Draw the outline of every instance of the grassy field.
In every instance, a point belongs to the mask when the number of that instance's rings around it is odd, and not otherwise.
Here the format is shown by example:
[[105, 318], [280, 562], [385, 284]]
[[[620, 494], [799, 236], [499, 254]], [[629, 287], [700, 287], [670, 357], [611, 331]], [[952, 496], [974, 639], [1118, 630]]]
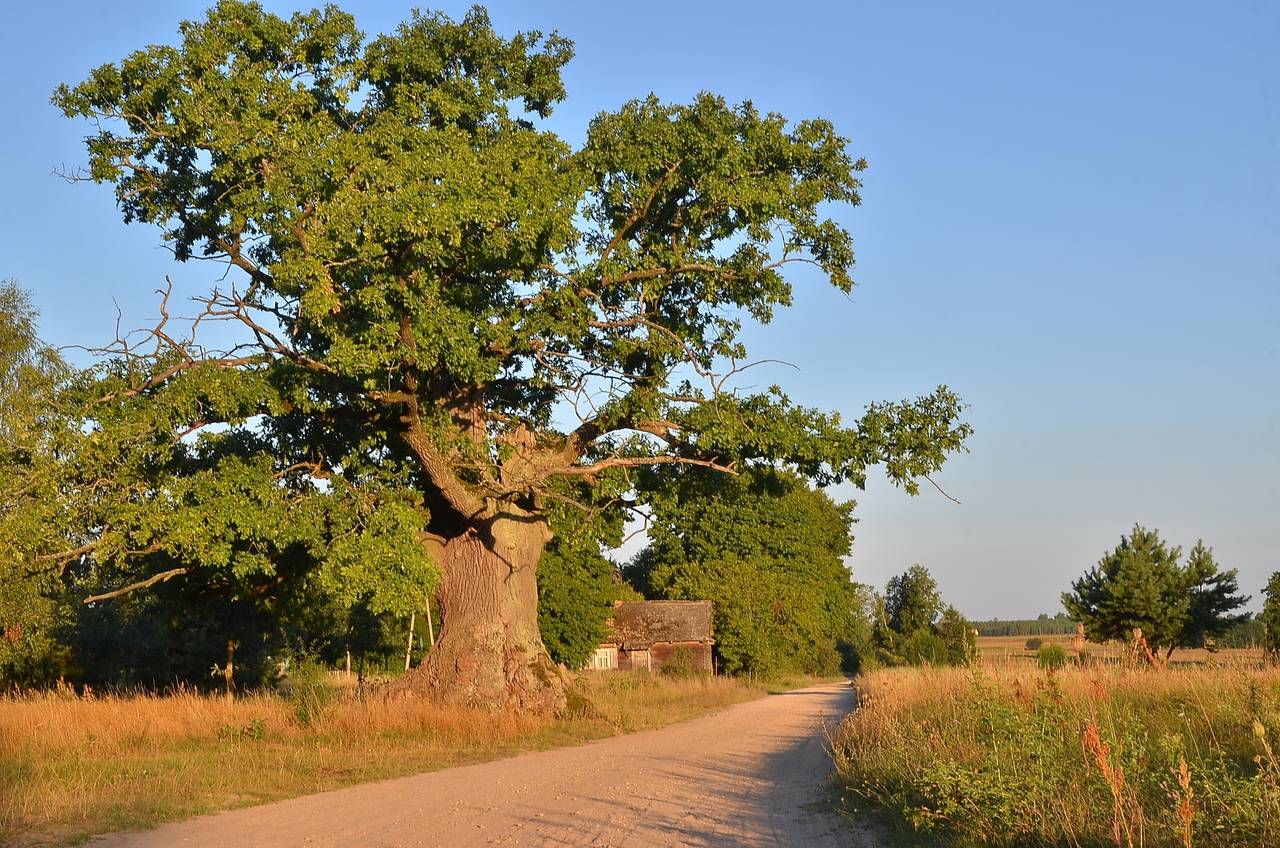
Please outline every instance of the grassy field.
[[[977, 637], [980, 661], [985, 665], [994, 667], [1034, 663], [1037, 651], [1026, 647], [1029, 639], [1039, 640], [1043, 644], [1058, 644], [1072, 652], [1074, 636], [1070, 635], [1048, 635], [1035, 637], [1019, 636]], [[1257, 666], [1262, 660], [1262, 648], [1225, 648], [1212, 652], [1202, 649], [1176, 649], [1170, 658], [1170, 666], [1185, 666], [1191, 664], [1211, 664], [1229, 666]], [[1127, 649], [1123, 644], [1116, 642], [1101, 644], [1086, 642], [1083, 650], [1088, 657], [1105, 662], [1119, 661], [1127, 658]]]
[[164, 821], [533, 750], [562, 746], [675, 722], [806, 681], [794, 680], [763, 687], [725, 678], [679, 680], [639, 674], [582, 674], [568, 717], [550, 722], [438, 706], [415, 699], [390, 700], [332, 691], [328, 685], [284, 699], [273, 695], [250, 696], [231, 701], [202, 694], [88, 698], [52, 694], [0, 699], [0, 844], [61, 844], [98, 832], [145, 827]]
[[860, 708], [843, 722], [832, 743], [840, 785], [850, 810], [882, 817], [910, 843], [949, 846], [1264, 846], [1280, 844], [1280, 671], [1236, 664], [1184, 664], [1157, 671], [1106, 663], [1046, 675], [1025, 659], [989, 655], [974, 669], [888, 669], [860, 679]]

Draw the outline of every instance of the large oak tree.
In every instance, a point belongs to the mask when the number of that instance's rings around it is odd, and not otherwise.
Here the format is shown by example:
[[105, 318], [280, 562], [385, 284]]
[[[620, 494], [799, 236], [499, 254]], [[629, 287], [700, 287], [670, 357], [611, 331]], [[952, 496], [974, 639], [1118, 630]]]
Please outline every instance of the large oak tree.
[[457, 22], [439, 14], [416, 14], [395, 32], [366, 41], [350, 16], [332, 7], [281, 19], [252, 4], [227, 0], [182, 28], [178, 46], [149, 46], [54, 93], [58, 107], [90, 121], [88, 178], [114, 184], [124, 219], [158, 225], [178, 261], [209, 260], [228, 266], [226, 279], [203, 300], [198, 324], [238, 327], [237, 340], [216, 347], [161, 326], [113, 345], [92, 416], [103, 440], [128, 441], [135, 457], [112, 491], [130, 504], [99, 519], [90, 556], [120, 571], [121, 583], [250, 575], [263, 590], [289, 573], [315, 568], [390, 595], [437, 566], [443, 632], [416, 680], [445, 698], [531, 710], [555, 710], [563, 704], [562, 685], [538, 635], [535, 573], [555, 509], [623, 509], [635, 506], [632, 468], [685, 463], [730, 472], [758, 462], [786, 465], [822, 483], [862, 482], [873, 464], [910, 491], [968, 436], [957, 397], [944, 388], [910, 402], [871, 405], [856, 422], [794, 404], [779, 390], [736, 392], [732, 378], [748, 354], [739, 336], [743, 321], [765, 322], [792, 298], [788, 270], [802, 263], [847, 292], [854, 257], [849, 234], [825, 214], [831, 204], [857, 204], [861, 162], [826, 120], [790, 121], [707, 93], [675, 106], [650, 96], [594, 118], [579, 149], [547, 130], [544, 119], [565, 95], [560, 72], [572, 53], [565, 38], [533, 32], [501, 37], [478, 7]]

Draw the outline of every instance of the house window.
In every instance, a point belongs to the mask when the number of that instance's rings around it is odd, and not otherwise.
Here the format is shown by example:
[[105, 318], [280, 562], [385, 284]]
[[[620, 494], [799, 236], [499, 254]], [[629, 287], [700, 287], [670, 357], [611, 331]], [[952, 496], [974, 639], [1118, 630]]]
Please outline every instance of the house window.
[[592, 658], [591, 667], [595, 669], [608, 669], [612, 667], [611, 656], [611, 652], [606, 648], [598, 648]]

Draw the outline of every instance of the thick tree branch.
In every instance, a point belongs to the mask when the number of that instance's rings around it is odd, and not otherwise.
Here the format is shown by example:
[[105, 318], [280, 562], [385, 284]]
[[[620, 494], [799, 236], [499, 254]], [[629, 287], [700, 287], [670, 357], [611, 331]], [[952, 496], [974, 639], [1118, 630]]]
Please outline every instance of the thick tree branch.
[[114, 598], [167, 581], [172, 578], [189, 572], [189, 568], [181, 567], [161, 572], [143, 580], [110, 592], [88, 596], [83, 601], [84, 605], [95, 602]]
[[640, 467], [664, 464], [680, 464], [704, 467], [730, 474], [736, 475], [737, 471], [729, 466], [723, 465], [715, 461], [667, 455], [649, 457], [612, 457], [590, 465], [557, 469], [553, 474], [560, 476], [576, 476], [591, 477], [610, 468], [621, 467]]
[[[401, 420], [405, 427], [401, 436], [440, 495], [460, 516], [467, 520], [475, 519], [483, 512], [484, 506], [483, 500], [472, 493], [458, 476], [450, 462], [439, 450], [425, 430], [421, 419], [418, 395], [420, 382], [415, 369], [409, 367], [404, 376], [405, 389], [408, 396]], [[412, 334], [412, 328], [407, 314], [402, 319], [400, 329], [400, 339], [406, 350], [411, 354], [416, 351], [416, 342]]]
[[454, 472], [453, 466], [438, 450], [423, 429], [415, 414], [405, 416], [406, 427], [402, 434], [403, 439], [442, 498], [462, 517], [469, 520], [480, 516], [484, 509], [483, 500], [472, 493]]
[[38, 561], [52, 562], [58, 565], [64, 565], [78, 558], [83, 555], [91, 552], [100, 544], [100, 540], [94, 541], [73, 549], [63, 551], [56, 553], [38, 555], [34, 558]]
[[633, 212], [618, 230], [602, 251], [600, 257], [601, 261], [607, 260], [612, 253], [621, 243], [632, 229], [647, 216], [663, 184], [670, 178], [683, 162], [682, 158], [672, 163], [663, 175], [656, 180], [644, 204], [638, 209]]
[[567, 436], [561, 455], [567, 462], [576, 463], [583, 455], [590, 444], [608, 433], [629, 430], [647, 433], [667, 442], [672, 440], [674, 431], [681, 429], [676, 423], [660, 419], [622, 420], [606, 428], [597, 415], [585, 421]]

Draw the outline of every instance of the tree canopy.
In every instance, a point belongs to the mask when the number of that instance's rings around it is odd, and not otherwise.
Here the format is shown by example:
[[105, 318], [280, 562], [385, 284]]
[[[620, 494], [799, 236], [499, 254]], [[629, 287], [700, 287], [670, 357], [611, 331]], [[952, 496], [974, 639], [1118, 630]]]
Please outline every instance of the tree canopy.
[[[744, 321], [766, 322], [793, 297], [789, 270], [802, 263], [845, 292], [852, 286], [853, 241], [828, 210], [858, 203], [860, 161], [827, 120], [795, 121], [706, 93], [683, 105], [643, 97], [594, 118], [577, 150], [545, 128], [544, 120], [566, 95], [560, 73], [573, 47], [557, 34], [498, 35], [478, 6], [459, 19], [417, 12], [394, 32], [367, 40], [349, 14], [331, 6], [281, 19], [253, 3], [222, 0], [202, 20], [182, 23], [180, 44], [148, 46], [53, 94], [64, 113], [90, 121], [88, 179], [113, 184], [124, 220], [156, 225], [179, 262], [208, 260], [226, 280], [200, 299], [195, 321], [178, 330], [165, 297], [158, 325], [109, 345], [85, 414], [93, 433], [82, 458], [83, 493], [109, 478], [74, 510], [93, 535], [77, 553], [126, 588], [178, 577], [263, 590], [301, 578], [391, 611], [443, 575], [440, 590], [444, 627], [427, 674], [433, 686], [473, 701], [556, 706], [531, 694], [547, 681], [536, 623], [534, 569], [549, 536], [548, 504], [570, 503], [588, 510], [633, 508], [633, 469], [676, 464], [738, 473], [756, 462], [785, 465], [819, 482], [864, 482], [872, 464], [912, 494], [968, 437], [959, 399], [945, 387], [912, 401], [872, 404], [855, 420], [793, 403], [780, 388], [740, 392], [732, 380], [749, 356], [740, 334]], [[503, 652], [529, 661], [499, 663]]]
[[902, 634], [931, 627], [942, 611], [943, 604], [936, 581], [925, 567], [916, 564], [911, 566], [907, 571], [890, 579], [885, 588], [885, 609], [890, 627]]
[[655, 599], [714, 600], [717, 651], [723, 671], [767, 674], [782, 672], [837, 673], [841, 666], [840, 647], [849, 650], [852, 632], [864, 615], [844, 557], [850, 553], [853, 502], [837, 503], [796, 475], [767, 468], [753, 468], [735, 477], [704, 469], [656, 470], [643, 475], [640, 485], [652, 507], [652, 520], [648, 526], [649, 545], [624, 572], [644, 594]]
[[873, 635], [876, 662], [887, 665], [969, 665], [977, 656], [976, 640], [973, 625], [951, 605], [944, 603], [936, 581], [926, 567], [914, 563], [907, 571], [893, 577], [887, 582], [883, 598], [879, 598]]
[[1176, 647], [1203, 647], [1248, 617], [1230, 614], [1249, 600], [1238, 594], [1237, 570], [1219, 571], [1210, 550], [1198, 540], [1185, 565], [1180, 563], [1181, 547], [1169, 547], [1156, 531], [1137, 526], [1083, 576], [1072, 583], [1072, 592], [1062, 594], [1064, 607], [1073, 618], [1083, 623], [1086, 635], [1093, 641], [1130, 640], [1136, 627], [1153, 651], [1171, 652]]
[[1213, 646], [1233, 628], [1248, 621], [1249, 613], [1234, 613], [1250, 599], [1239, 593], [1237, 570], [1219, 571], [1211, 550], [1198, 540], [1190, 552], [1185, 567], [1186, 581], [1190, 594], [1186, 623], [1178, 643], [1185, 647]]
[[0, 583], [5, 587], [0, 598], [0, 679], [25, 683], [41, 676], [53, 650], [57, 608], [53, 600], [61, 588], [58, 573], [39, 560], [41, 554], [70, 543], [66, 525], [59, 513], [60, 496], [50, 473], [68, 439], [68, 419], [60, 413], [57, 392], [72, 373], [58, 353], [39, 340], [36, 328], [36, 313], [29, 296], [14, 280], [0, 281]]

